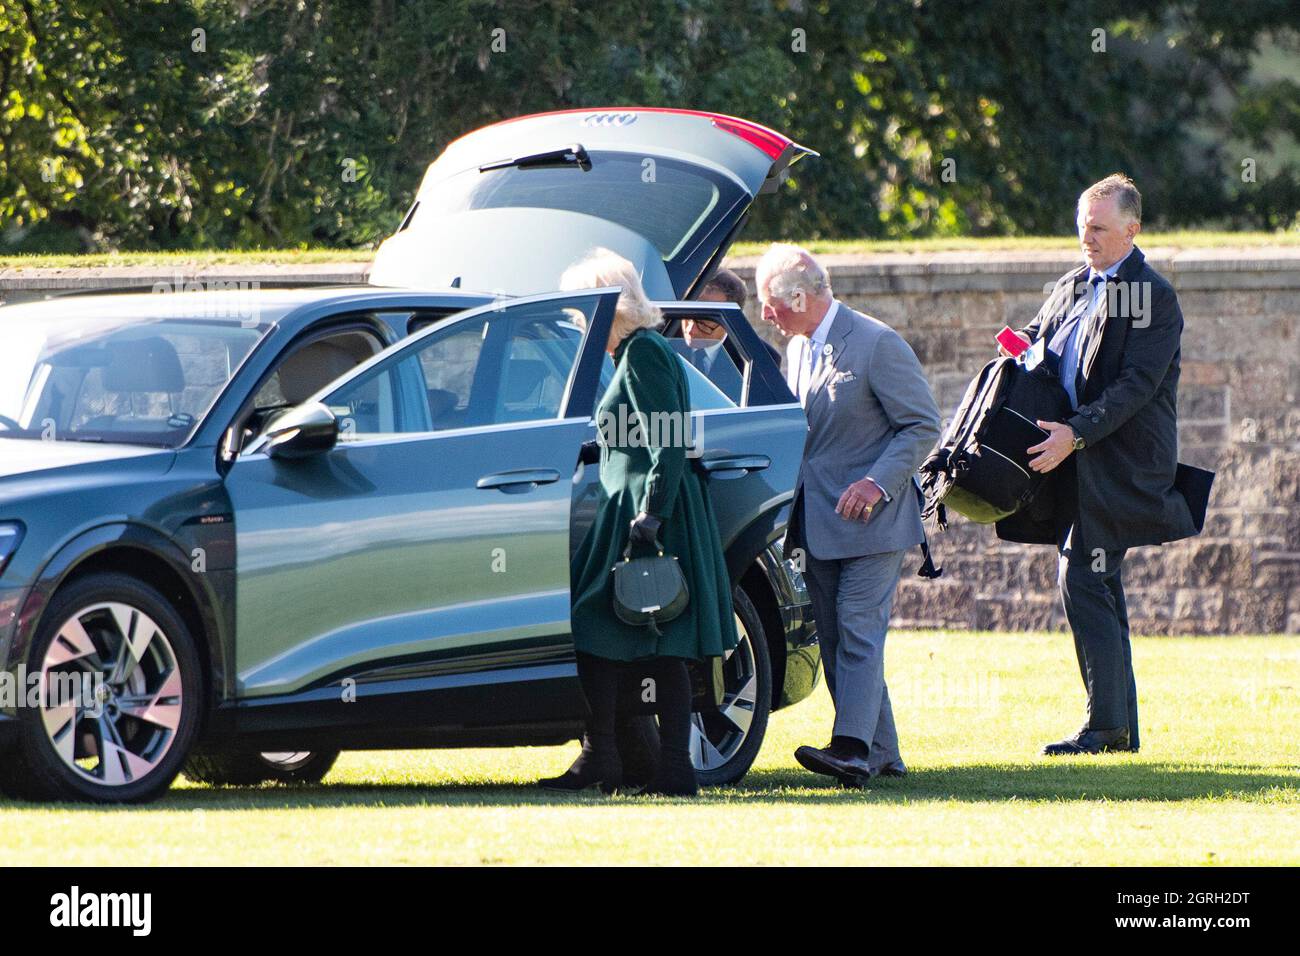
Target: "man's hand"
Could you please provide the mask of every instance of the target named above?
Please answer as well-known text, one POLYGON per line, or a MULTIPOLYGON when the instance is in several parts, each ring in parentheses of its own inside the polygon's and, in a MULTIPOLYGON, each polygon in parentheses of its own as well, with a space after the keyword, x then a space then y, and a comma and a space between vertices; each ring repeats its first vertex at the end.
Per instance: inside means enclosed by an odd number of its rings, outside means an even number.
POLYGON ((1042 453, 1029 461, 1029 467, 1034 471, 1045 474, 1059 466, 1074 450, 1074 431, 1068 424, 1054 422, 1039 421, 1036 424, 1049 432, 1049 436, 1042 442, 1026 449, 1028 454, 1042 453))
POLYGON ((836 512, 848 520, 869 520, 870 515, 876 504, 884 496, 881 490, 870 478, 864 478, 850 485, 842 495, 836 506, 836 512))

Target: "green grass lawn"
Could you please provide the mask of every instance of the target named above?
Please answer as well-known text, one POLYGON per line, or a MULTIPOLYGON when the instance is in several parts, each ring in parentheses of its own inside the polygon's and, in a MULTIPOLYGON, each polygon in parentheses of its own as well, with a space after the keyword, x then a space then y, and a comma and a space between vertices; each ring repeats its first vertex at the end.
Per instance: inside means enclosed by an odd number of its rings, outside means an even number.
POLYGON ((537 777, 562 771, 576 747, 345 754, 322 787, 221 789, 179 781, 167 797, 152 806, 111 809, 0 803, 0 864, 72 864, 694 863, 730 866, 781 864, 1295 865, 1300 862, 1300 637, 1147 638, 1136 641, 1135 659, 1143 710, 1143 752, 1060 761, 1037 756, 1038 747, 1078 727, 1083 701, 1069 635, 900 632, 890 637, 888 672, 910 777, 879 781, 869 791, 844 791, 797 768, 792 749, 828 738, 831 710, 825 691, 774 717, 759 762, 739 787, 709 790, 698 801, 542 794, 530 785, 537 777))
MULTIPOLYGON (((179 268, 222 265, 316 264, 369 261, 374 250, 323 249, 287 250, 147 252, 100 253, 88 255, 0 255, 0 269, 141 266, 155 266, 179 268)), ((946 251, 1002 251, 1075 250, 1079 247, 1074 236, 1040 236, 1036 237, 956 237, 901 240, 801 240, 813 253, 928 253, 946 251)), ((1140 237, 1141 246, 1181 249, 1231 247, 1300 246, 1300 230, 1281 232, 1232 232, 1201 230, 1146 232, 1140 237)), ((738 242, 729 250, 732 258, 758 256, 766 249, 768 242, 738 242)))

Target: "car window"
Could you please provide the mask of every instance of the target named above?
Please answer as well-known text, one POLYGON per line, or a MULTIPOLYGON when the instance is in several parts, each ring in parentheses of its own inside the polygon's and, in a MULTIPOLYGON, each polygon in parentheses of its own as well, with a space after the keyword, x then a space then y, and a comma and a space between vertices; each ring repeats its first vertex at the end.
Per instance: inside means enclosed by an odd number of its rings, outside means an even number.
POLYGON ((499 392, 495 421, 524 421, 555 417, 559 414, 561 400, 581 342, 581 329, 573 320, 572 313, 551 311, 513 321, 508 339, 502 384, 499 392))
POLYGON ((266 326, 248 327, 231 322, 175 319, 145 319, 111 316, 99 320, 78 318, 12 329, 6 339, 7 351, 0 358, 0 383, 9 388, 6 404, 0 403, 3 437, 138 443, 177 446, 186 439, 266 330, 266 326))
MULTIPOLYGON (((690 363, 679 353, 678 358, 681 363, 687 379, 691 412, 738 407, 737 403, 724 393, 707 377, 690 363)), ((603 394, 613 377, 616 367, 611 357, 606 353, 603 362, 598 393, 603 394)), ((678 348, 673 339, 669 339, 670 345, 674 345, 674 351, 678 348)))
POLYGON ((735 407, 740 404, 743 385, 743 374, 724 347, 717 347, 711 350, 690 347, 682 338, 668 338, 669 345, 677 352, 687 370, 693 407, 697 401, 703 403, 700 408, 735 407))
POLYGON ((412 210, 414 222, 441 218, 470 210, 513 208, 557 209, 585 214, 626 227, 650 240, 664 259, 673 259, 717 206, 726 179, 716 172, 697 164, 657 156, 653 176, 648 178, 645 156, 606 151, 591 152, 591 168, 584 172, 569 168, 503 168, 484 173, 475 167, 438 184, 436 192, 422 195, 419 210, 412 210), (672 202, 663 201, 665 194, 674 197, 672 202))
POLYGON ((360 365, 382 350, 383 344, 373 333, 360 329, 350 329, 310 339, 291 348, 257 390, 239 427, 237 448, 244 448, 279 411, 303 402, 321 388, 360 365))
POLYGON ((504 307, 443 324, 326 397, 325 402, 340 418, 341 441, 397 433, 425 432, 554 419, 560 414, 563 396, 579 352, 585 325, 595 307, 596 297, 583 295, 504 307))
POLYGON ((373 334, 358 330, 350 330, 312 340, 290 352, 260 387, 252 402, 254 409, 263 411, 299 404, 330 382, 340 377, 381 351, 383 345, 373 334))
POLYGON ((467 426, 470 422, 475 375, 482 357, 487 331, 487 317, 450 329, 446 335, 435 336, 433 341, 418 351, 419 376, 424 388, 431 418, 430 430, 440 430, 467 426))

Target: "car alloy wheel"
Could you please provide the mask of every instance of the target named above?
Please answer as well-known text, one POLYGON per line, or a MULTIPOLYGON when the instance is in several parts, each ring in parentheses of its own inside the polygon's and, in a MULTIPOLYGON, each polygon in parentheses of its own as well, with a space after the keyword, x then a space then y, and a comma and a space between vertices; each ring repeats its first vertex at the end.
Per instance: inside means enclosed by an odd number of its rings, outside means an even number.
POLYGON ((119 787, 139 782, 155 770, 174 744, 182 716, 183 696, 181 671, 169 636, 147 613, 126 603, 104 602, 88 605, 65 618, 46 649, 41 662, 41 716, 46 735, 61 761, 77 775, 100 786, 119 787), (72 675, 89 693, 62 693, 71 683, 58 675, 72 675))
POLYGON ((185 765, 184 772, 192 781, 220 786, 254 786, 267 782, 290 784, 318 784, 330 771, 339 755, 337 750, 315 751, 270 751, 262 752, 232 748, 228 742, 214 749, 201 750, 191 754, 185 765))
POLYGON ((301 768, 310 762, 314 755, 313 751, 296 751, 292 752, 264 752, 260 754, 261 758, 278 770, 290 772, 301 768))

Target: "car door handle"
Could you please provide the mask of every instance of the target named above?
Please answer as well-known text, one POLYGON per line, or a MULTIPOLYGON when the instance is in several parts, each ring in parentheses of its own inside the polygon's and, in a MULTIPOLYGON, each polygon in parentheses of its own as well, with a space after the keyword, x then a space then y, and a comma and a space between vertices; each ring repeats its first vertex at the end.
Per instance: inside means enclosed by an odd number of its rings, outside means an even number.
POLYGON ((555 469, 522 469, 483 476, 475 482, 478 489, 491 489, 495 488, 507 491, 519 491, 528 490, 539 485, 557 481, 561 475, 555 469))
POLYGON ((768 455, 754 454, 742 454, 709 456, 699 458, 699 466, 708 477, 721 478, 735 478, 770 467, 771 459, 768 455))

